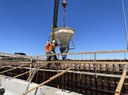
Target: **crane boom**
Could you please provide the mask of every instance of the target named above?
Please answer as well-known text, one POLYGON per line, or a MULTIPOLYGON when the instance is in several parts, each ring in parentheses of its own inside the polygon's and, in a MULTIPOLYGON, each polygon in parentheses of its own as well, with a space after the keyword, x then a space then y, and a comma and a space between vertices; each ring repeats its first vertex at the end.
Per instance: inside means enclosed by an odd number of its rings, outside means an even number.
POLYGON ((53 22, 53 27, 57 27, 57 23, 58 13, 59 1, 60 0, 55 0, 54 5, 54 9, 53 22))
POLYGON ((52 30, 51 37, 52 35, 52 40, 55 40, 54 30, 57 26, 58 13, 59 1, 60 0, 54 0, 54 9, 53 22, 52 30))

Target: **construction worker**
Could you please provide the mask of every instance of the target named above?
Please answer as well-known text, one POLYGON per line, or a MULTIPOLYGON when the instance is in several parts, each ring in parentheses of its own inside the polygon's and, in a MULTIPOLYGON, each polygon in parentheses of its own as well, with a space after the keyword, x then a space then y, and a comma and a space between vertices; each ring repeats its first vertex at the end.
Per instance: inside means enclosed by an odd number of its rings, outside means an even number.
POLYGON ((51 50, 50 52, 51 43, 50 40, 48 40, 45 46, 45 50, 47 55, 47 61, 50 61, 51 60, 51 56, 47 54, 50 54, 51 50))
MULTIPOLYGON (((56 54, 55 49, 59 44, 58 45, 57 41, 53 40, 50 46, 50 53, 52 54, 56 54)), ((51 56, 54 58, 51 60, 57 60, 57 56, 55 55, 51 56)))

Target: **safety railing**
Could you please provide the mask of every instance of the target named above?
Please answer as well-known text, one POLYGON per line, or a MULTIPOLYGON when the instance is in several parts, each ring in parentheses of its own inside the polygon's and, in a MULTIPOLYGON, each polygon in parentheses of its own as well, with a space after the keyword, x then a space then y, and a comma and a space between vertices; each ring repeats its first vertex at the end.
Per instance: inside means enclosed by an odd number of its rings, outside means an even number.
POLYGON ((89 52, 82 52, 68 53, 61 53, 53 54, 41 55, 37 56, 37 59, 44 60, 48 59, 47 58, 47 56, 52 56, 56 55, 59 60, 62 60, 62 57, 60 56, 65 55, 68 57, 65 59, 70 60, 90 60, 88 61, 93 60, 93 61, 96 60, 109 60, 107 61, 112 60, 127 60, 128 58, 128 50, 109 50, 107 51, 103 51, 89 52))
POLYGON ((47 58, 47 56, 52 56, 56 55, 59 60, 62 60, 62 57, 60 56, 65 55, 68 57, 65 59, 70 60, 94 60, 92 61, 97 60, 111 60, 111 59, 115 60, 119 60, 119 59, 123 60, 126 59, 124 60, 128 59, 128 50, 107 50, 105 51, 101 51, 87 52, 81 52, 67 53, 60 53, 43 55, 35 56, 27 56, 12 54, 0 52, 0 56, 2 57, 3 56, 7 57, 5 56, 10 57, 17 58, 21 57, 19 58, 25 58, 32 59, 30 58, 37 60, 46 60, 47 58))

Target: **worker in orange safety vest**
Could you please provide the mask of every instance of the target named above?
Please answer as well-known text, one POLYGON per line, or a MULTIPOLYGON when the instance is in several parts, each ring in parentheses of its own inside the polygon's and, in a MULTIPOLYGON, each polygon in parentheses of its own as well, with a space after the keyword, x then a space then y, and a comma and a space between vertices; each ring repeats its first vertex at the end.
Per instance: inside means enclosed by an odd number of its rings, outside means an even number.
POLYGON ((51 44, 50 40, 48 40, 45 46, 45 51, 47 55, 47 60, 48 61, 52 60, 51 59, 51 56, 48 55, 48 53, 49 55, 51 51, 50 50, 51 44))
MULTIPOLYGON (((56 54, 55 49, 59 44, 58 45, 57 41, 53 40, 49 48, 50 54, 56 54)), ((55 55, 53 55, 51 59, 52 60, 57 60, 57 56, 55 55)))

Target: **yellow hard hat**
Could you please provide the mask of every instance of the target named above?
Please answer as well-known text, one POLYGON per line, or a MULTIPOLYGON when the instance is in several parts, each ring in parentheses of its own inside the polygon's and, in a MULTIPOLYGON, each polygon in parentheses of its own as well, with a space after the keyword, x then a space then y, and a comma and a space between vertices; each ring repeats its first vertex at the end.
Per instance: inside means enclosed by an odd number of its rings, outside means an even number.
POLYGON ((52 43, 55 43, 57 41, 53 40, 52 43))

